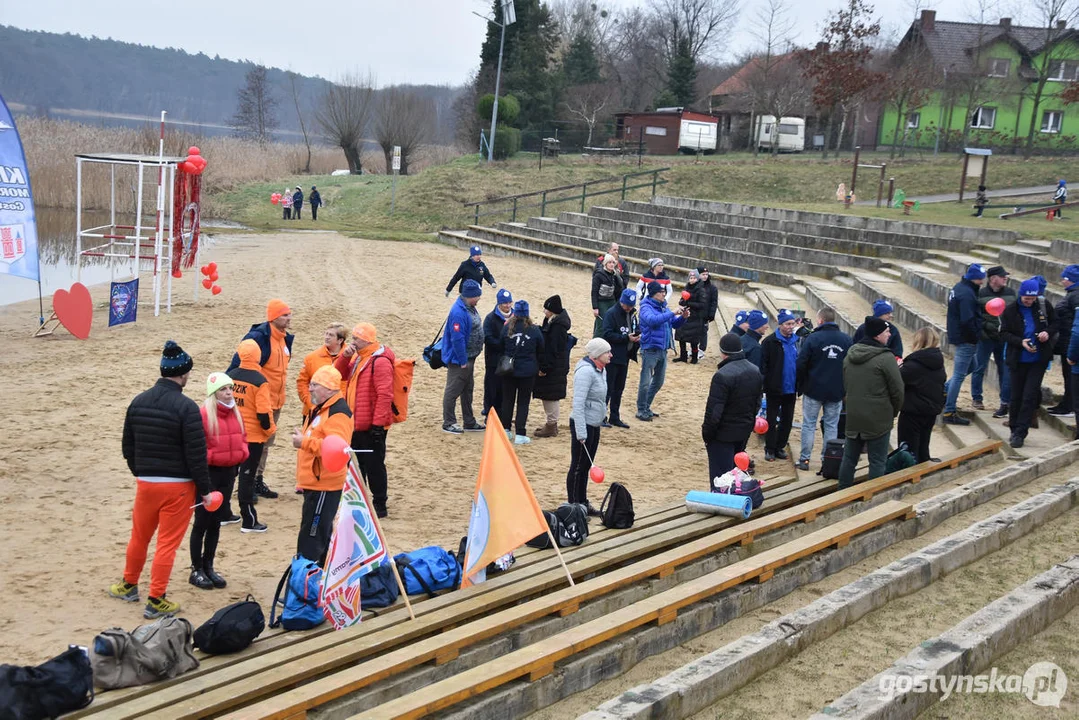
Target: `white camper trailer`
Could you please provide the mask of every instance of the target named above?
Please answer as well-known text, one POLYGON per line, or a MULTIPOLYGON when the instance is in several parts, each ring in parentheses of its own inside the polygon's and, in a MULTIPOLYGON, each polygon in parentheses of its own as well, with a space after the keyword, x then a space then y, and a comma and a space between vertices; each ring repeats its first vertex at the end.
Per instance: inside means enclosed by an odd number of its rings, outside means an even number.
POLYGON ((774 143, 779 152, 802 152, 805 148, 805 120, 797 117, 782 117, 777 124, 773 115, 763 115, 758 118, 758 145, 761 150, 771 152, 774 143))
POLYGON ((680 123, 679 144, 679 151, 693 153, 699 152, 713 153, 716 149, 718 125, 716 121, 705 122, 683 118, 680 123))

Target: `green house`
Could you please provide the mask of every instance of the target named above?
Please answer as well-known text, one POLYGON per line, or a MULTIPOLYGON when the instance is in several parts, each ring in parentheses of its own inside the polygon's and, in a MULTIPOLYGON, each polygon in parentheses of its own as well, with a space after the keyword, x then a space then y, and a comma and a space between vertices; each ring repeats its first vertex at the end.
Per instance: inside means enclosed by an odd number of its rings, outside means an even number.
POLYGON ((933 10, 923 10, 897 47, 889 74, 896 86, 895 77, 907 79, 907 96, 893 88, 885 102, 879 127, 879 145, 954 150, 964 146, 977 146, 1017 152, 1025 149, 1034 119, 1032 146, 1035 152, 1079 149, 1079 104, 1068 107, 1056 96, 1072 82, 1079 80, 1079 32, 1058 21, 1052 28, 1016 26, 1006 17, 996 25, 937 21, 933 10))

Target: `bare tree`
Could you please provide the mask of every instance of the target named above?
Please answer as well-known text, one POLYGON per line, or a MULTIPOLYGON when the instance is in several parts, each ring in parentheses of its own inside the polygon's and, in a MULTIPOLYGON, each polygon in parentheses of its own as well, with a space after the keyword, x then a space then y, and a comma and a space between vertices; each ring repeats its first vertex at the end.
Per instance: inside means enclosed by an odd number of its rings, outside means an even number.
POLYGON ((298 88, 297 87, 297 74, 289 70, 287 74, 289 81, 291 94, 306 149, 306 159, 303 171, 306 175, 310 173, 311 159, 311 146, 303 115, 300 108, 298 88))
POLYGON ((581 119, 588 127, 586 146, 591 146, 594 129, 602 111, 608 104, 613 93, 613 88, 608 82, 599 82, 579 85, 569 88, 566 92, 566 99, 563 105, 569 113, 581 119))
POLYGON ((666 83, 666 63, 654 31, 655 19, 638 7, 630 7, 618 14, 609 41, 596 46, 606 54, 605 71, 619 88, 619 104, 624 109, 643 110, 666 83))
POLYGON ((695 61, 712 56, 722 41, 726 39, 737 18, 739 10, 739 0, 650 0, 650 8, 655 21, 654 29, 660 41, 664 57, 668 63, 676 56, 679 38, 688 39, 691 55, 695 61))
POLYGON ((431 137, 434 123, 434 107, 432 102, 404 88, 394 86, 384 90, 379 94, 377 118, 375 122, 375 134, 385 156, 387 174, 391 170, 393 146, 401 146, 401 163, 400 174, 408 175, 409 162, 415 151, 431 137))
MULTIPOLYGON (((784 0, 768 0, 757 7, 754 20, 749 31, 763 45, 763 51, 752 60, 746 83, 749 103, 757 121, 751 124, 753 139, 754 155, 759 152, 759 135, 763 115, 773 115, 777 126, 783 116, 803 107, 808 99, 807 84, 798 65, 787 52, 790 46, 794 23, 789 14, 789 7, 784 0)), ((771 151, 774 156, 778 151, 778 127, 777 132, 772 134, 771 151)))
POLYGON ((890 154, 891 159, 896 156, 897 150, 902 156, 908 138, 910 126, 909 115, 924 106, 938 81, 937 74, 932 65, 932 61, 927 52, 920 48, 894 57, 887 72, 882 75, 884 82, 882 96, 886 104, 896 110, 896 120, 890 154))
POLYGON ((278 127, 276 115, 277 102, 273 95, 267 76, 267 68, 262 65, 257 65, 246 73, 244 86, 237 91, 237 110, 230 123, 238 136, 264 143, 268 142, 271 138, 272 131, 278 127))
POLYGON ((1046 85, 1050 78, 1065 80, 1078 80, 1079 72, 1076 68, 1076 62, 1070 52, 1070 44, 1062 41, 1071 36, 1072 32, 1067 26, 1074 23, 1079 13, 1079 5, 1073 0, 1037 0, 1034 4, 1044 31, 1041 56, 1030 64, 1037 75, 1031 90, 1032 108, 1023 157, 1029 158, 1032 154, 1037 129, 1041 120, 1039 113, 1046 85))
POLYGON ((343 150, 351 174, 362 174, 361 147, 374 106, 375 83, 370 74, 362 75, 357 72, 351 72, 344 75, 337 83, 330 86, 323 95, 316 113, 316 119, 327 139, 343 150))

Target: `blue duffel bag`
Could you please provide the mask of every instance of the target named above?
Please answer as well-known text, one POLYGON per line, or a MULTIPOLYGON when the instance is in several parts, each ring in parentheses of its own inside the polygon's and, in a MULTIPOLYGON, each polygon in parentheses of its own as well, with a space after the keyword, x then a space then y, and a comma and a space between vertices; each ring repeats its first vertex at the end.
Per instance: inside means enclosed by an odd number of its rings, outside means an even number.
POLYGON ((461 567, 454 555, 438 546, 430 546, 407 553, 395 555, 394 560, 398 567, 408 596, 424 593, 433 598, 438 591, 456 589, 461 583, 461 567))

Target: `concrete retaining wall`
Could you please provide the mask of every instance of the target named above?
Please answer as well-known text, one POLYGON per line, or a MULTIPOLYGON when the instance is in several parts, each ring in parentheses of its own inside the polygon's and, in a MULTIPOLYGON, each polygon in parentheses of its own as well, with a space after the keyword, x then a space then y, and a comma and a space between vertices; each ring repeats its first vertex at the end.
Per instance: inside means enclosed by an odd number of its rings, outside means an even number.
POLYGON ((928 298, 945 306, 946 306, 951 287, 919 273, 908 268, 902 268, 901 273, 903 282, 909 286, 912 287, 928 298))
MULTIPOLYGON (((893 299, 890 301, 893 307, 895 320, 900 325, 914 331, 924 326, 932 327, 940 336, 942 352, 950 353, 948 342, 946 328, 933 320, 893 299)), ((871 303, 880 298, 889 297, 886 293, 860 278, 851 276, 854 282, 854 289, 862 298, 871 303)))
MULTIPOLYGON (((1046 275, 1036 272, 1026 272, 1017 269, 1012 265, 1002 259, 996 263, 1001 265, 1012 274, 1008 280, 1008 285, 1018 292, 1021 282, 1028 277, 1038 274, 1042 274, 1050 284, 1045 293, 1047 300, 1055 305, 1063 299, 1063 293, 1059 285, 1059 273, 1055 276, 1046 275)), ((949 271, 955 276, 953 284, 959 281, 967 269, 967 264, 960 260, 953 259, 949 260, 949 271)), ((983 267, 987 268, 992 265, 982 262, 983 267)))
POLYGON ((1068 264, 1048 255, 1040 256, 1017 251, 1010 248, 1001 248, 999 256, 999 262, 1012 272, 1018 274, 1023 274, 1027 276, 1040 275, 1044 276, 1049 282, 1058 283, 1062 272, 1068 264))
POLYGON ((1062 260, 1069 264, 1074 263, 1079 263, 1079 242, 1077 242, 1061 239, 1054 239, 1051 243, 1051 247, 1050 251, 1053 256, 1062 260))
POLYGON ((836 321, 840 330, 853 337, 854 333, 861 322, 856 323, 826 300, 812 286, 806 285, 806 296, 807 303, 814 312, 818 311, 823 307, 828 307, 835 311, 837 317, 836 321))

